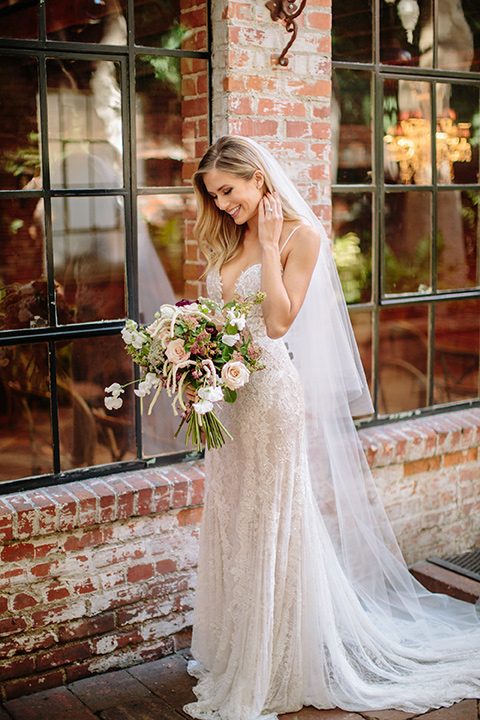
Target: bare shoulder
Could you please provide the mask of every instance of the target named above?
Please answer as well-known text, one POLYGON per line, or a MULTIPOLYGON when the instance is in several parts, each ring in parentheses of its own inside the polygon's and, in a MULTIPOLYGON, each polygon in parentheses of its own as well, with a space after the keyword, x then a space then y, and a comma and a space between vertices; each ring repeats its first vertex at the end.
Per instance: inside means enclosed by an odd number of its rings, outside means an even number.
POLYGON ((320 232, 313 226, 302 224, 296 228, 282 255, 282 259, 284 266, 288 260, 298 262, 312 261, 315 262, 319 252, 321 241, 320 232))

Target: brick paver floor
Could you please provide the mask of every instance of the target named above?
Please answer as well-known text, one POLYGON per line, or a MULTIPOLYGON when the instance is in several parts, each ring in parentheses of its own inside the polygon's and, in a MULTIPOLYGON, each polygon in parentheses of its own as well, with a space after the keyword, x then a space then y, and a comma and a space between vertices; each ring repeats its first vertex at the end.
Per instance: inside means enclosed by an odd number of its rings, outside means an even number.
MULTIPOLYGON (((195 699, 191 688, 195 682, 186 672, 186 651, 178 654, 131 668, 111 672, 77 681, 65 687, 59 687, 5 702, 0 708, 0 720, 184 720, 190 717, 182 711, 183 705, 195 699)), ((300 712, 281 716, 281 720, 410 720, 418 715, 391 710, 372 712, 353 713, 338 709, 325 711, 305 708, 300 712)), ((431 711, 422 715, 425 720, 480 720, 479 700, 465 700, 451 707, 431 711)))

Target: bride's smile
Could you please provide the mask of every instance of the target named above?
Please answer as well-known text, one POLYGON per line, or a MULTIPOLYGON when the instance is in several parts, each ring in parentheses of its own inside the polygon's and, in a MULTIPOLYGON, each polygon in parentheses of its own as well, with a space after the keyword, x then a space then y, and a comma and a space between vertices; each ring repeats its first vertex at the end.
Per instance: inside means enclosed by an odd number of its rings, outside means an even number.
POLYGON ((254 175, 249 181, 229 173, 214 169, 204 175, 205 189, 212 197, 218 209, 228 214, 238 224, 248 223, 257 216, 259 203, 263 196, 263 178, 254 175))

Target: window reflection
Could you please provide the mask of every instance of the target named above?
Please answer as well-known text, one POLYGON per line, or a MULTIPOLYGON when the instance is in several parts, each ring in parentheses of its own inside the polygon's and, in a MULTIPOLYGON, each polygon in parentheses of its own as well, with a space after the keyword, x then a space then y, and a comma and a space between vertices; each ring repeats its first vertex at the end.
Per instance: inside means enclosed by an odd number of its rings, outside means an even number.
MULTIPOLYGON (((438 0, 438 68, 459 71, 480 70, 480 26, 479 22, 480 16, 478 2, 474 0, 438 0)), ((431 49, 426 51, 431 54, 431 49)), ((431 35, 431 28, 428 29, 431 35)))
POLYGON ((479 196, 477 191, 450 191, 439 193, 438 209, 437 260, 437 282, 439 290, 445 290, 478 286, 479 282, 478 273, 478 208, 479 196))
POLYGON ((372 128, 371 73, 342 70, 337 70, 333 73, 331 122, 332 132, 332 183, 368 183, 372 181, 372 128))
POLYGON ((371 194, 335 193, 332 198, 332 203, 334 243, 334 256, 347 303, 369 302, 371 298, 371 291, 372 211, 372 201, 371 194))
POLYGON ((9 2, 2 3, 0 10, 0 37, 6 38, 27 39, 32 39, 37 38, 38 30, 38 0, 9 0, 9 2))
POLYGON ((135 44, 139 45, 173 49, 194 50, 201 51, 207 49, 206 23, 207 19, 207 7, 206 2, 200 2, 193 4, 168 0, 134 0, 135 44))
POLYGON ((339 61, 372 62, 373 56, 372 9, 372 0, 351 0, 347 3, 342 0, 333 0, 332 7, 332 58, 339 61))
POLYGON ((380 62, 389 65, 432 67, 432 59, 425 56, 425 46, 432 14, 432 0, 398 0, 398 2, 390 2, 382 0, 380 16, 380 62))
POLYGON ((52 438, 50 416, 50 395, 48 379, 48 352, 46 344, 20 345, 0 348, 0 482, 16 479, 21 477, 53 473, 52 438))
POLYGON ((125 391, 123 407, 118 410, 108 412, 104 405, 104 388, 114 382, 125 384, 133 379, 132 363, 124 348, 121 336, 107 337, 93 337, 74 341, 70 343, 58 343, 56 353, 59 403, 60 447, 61 470, 133 459, 135 450, 134 427, 134 395, 131 386, 125 391))
POLYGON ((431 291, 430 275, 431 267, 432 205, 431 193, 423 192, 393 192, 385 194, 385 232, 384 255, 384 294, 423 293, 431 291))
POLYGON ((435 322, 435 383, 434 402, 439 403, 450 402, 477 397, 479 393, 479 379, 478 372, 479 360, 480 300, 472 300, 441 303, 436 307, 435 322))
POLYGON ((403 306, 381 309, 379 317, 379 365, 378 388, 378 413, 383 414, 392 414, 425 407, 427 400, 428 319, 428 308, 423 305, 414 307, 403 306))
POLYGON ((437 127, 436 140, 438 179, 439 184, 458 184, 477 183, 479 176, 479 167, 478 146, 480 126, 479 107, 479 92, 478 87, 454 84, 438 83, 437 88, 437 127))
POLYGON ((362 363, 370 390, 372 393, 372 334, 373 330, 372 319, 372 312, 368 311, 350 311, 350 317, 361 358, 362 363))
POLYGON ((45 0, 47 31, 48 40, 71 42, 101 43, 113 45, 124 45, 126 41, 126 2, 122 0, 82 0, 78 2, 64 2, 64 0, 45 0))

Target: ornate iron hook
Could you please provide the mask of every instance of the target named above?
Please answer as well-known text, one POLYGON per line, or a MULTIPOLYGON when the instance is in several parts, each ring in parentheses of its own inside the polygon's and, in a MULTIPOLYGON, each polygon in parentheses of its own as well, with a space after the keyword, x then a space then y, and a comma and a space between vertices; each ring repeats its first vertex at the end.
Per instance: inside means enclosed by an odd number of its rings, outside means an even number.
POLYGON ((270 12, 272 20, 279 20, 284 23, 286 31, 293 34, 287 45, 283 50, 277 62, 281 66, 286 67, 289 61, 286 55, 296 38, 297 34, 297 28, 296 19, 304 10, 307 0, 301 0, 299 8, 294 0, 268 0, 265 5, 270 12))

